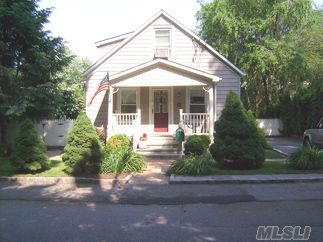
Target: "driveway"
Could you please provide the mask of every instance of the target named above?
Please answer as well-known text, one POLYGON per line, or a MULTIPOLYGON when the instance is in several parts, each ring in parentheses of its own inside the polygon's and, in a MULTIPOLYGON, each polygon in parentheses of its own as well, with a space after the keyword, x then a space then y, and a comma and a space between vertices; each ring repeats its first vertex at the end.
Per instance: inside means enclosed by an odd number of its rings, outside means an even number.
POLYGON ((268 137, 267 139, 268 145, 269 145, 275 149, 281 151, 281 152, 286 154, 289 155, 298 149, 301 148, 302 144, 302 138, 300 137, 268 137))

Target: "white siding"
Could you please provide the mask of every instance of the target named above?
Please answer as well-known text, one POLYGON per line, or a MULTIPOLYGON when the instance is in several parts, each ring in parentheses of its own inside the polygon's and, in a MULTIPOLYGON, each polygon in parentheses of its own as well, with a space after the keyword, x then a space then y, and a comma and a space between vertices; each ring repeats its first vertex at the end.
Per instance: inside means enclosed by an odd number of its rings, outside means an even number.
POLYGON ((200 80, 191 76, 186 76, 180 73, 167 68, 158 67, 140 74, 130 77, 124 80, 119 81, 114 85, 117 87, 148 87, 152 86, 156 87, 161 86, 165 87, 174 86, 196 86, 206 85, 208 84, 203 84, 200 80))
MULTIPOLYGON (((220 114, 224 105, 226 96, 229 91, 233 91, 240 95, 240 77, 205 48, 197 48, 197 52, 195 52, 195 47, 190 37, 184 33, 177 27, 161 16, 154 22, 140 33, 126 45, 97 68, 89 79, 88 81, 87 100, 92 96, 98 84, 104 77, 108 70, 110 75, 120 72, 141 64, 152 60, 154 56, 154 32, 157 27, 167 27, 171 28, 171 38, 172 54, 170 60, 184 65, 204 71, 222 78, 222 80, 217 87, 217 96, 216 100, 217 104, 217 118, 220 114)), ((91 106, 87 109, 87 113, 91 120, 94 122, 100 109, 104 94, 102 93, 96 97, 91 106)))
POLYGON ((114 48, 122 42, 120 41, 116 41, 118 42, 113 42, 113 43, 102 46, 98 48, 99 54, 99 58, 100 58, 107 54, 114 48))

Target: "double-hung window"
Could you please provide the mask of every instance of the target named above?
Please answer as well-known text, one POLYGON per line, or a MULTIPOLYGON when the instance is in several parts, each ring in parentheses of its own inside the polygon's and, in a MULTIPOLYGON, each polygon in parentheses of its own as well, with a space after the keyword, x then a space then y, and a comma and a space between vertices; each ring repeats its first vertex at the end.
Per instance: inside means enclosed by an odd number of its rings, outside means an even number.
POLYGON ((158 29, 156 30, 155 31, 155 57, 165 58, 169 58, 171 53, 171 41, 170 30, 168 29, 158 29))
POLYGON ((121 90, 121 113, 136 113, 136 90, 121 90))
POLYGON ((190 113, 204 113, 206 112, 205 97, 205 92, 202 90, 196 89, 192 89, 191 91, 190 89, 189 104, 190 113))

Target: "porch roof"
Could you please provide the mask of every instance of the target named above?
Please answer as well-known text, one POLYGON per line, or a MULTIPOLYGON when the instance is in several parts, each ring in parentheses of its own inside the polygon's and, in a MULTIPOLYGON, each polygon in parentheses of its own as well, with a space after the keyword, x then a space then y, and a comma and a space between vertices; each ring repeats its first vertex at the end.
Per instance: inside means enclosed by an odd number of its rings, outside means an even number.
POLYGON ((221 78, 199 70, 186 66, 170 61, 162 59, 156 59, 145 63, 129 69, 116 74, 110 77, 111 86, 118 87, 127 87, 150 86, 204 86, 209 85, 213 82, 217 82, 221 80, 221 78))

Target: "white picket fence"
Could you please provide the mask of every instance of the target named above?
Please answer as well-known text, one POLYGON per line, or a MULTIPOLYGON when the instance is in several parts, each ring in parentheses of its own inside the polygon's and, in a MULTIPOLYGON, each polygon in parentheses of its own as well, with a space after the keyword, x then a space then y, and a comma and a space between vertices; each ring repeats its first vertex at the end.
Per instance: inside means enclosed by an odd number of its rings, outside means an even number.
POLYGON ((62 147, 66 145, 67 143, 67 137, 68 133, 73 127, 75 120, 42 120, 35 125, 39 135, 42 137, 46 145, 50 147, 62 147))
POLYGON ((264 129, 265 135, 268 136, 278 136, 282 135, 281 132, 283 129, 283 124, 281 120, 279 119, 257 119, 258 124, 260 128, 264 129))

